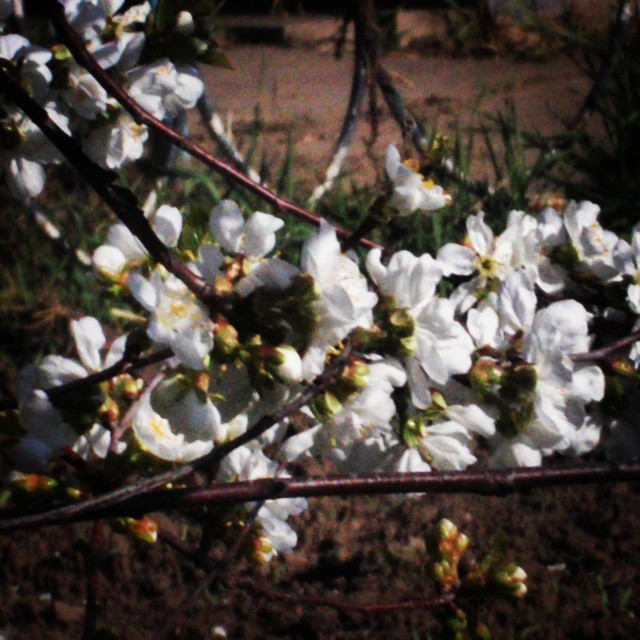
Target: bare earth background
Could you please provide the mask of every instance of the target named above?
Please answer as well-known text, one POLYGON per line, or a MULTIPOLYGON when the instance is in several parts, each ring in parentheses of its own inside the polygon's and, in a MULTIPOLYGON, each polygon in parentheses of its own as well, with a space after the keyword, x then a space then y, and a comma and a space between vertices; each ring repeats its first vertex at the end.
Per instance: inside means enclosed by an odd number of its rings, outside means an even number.
MULTIPOLYGON (((529 575, 530 592, 523 602, 493 604, 482 617, 497 639, 632 639, 638 637, 640 535, 640 498, 637 485, 620 485, 531 492, 528 496, 502 499, 464 496, 424 497, 408 501, 394 498, 322 499, 292 524, 300 534, 300 546, 284 562, 276 561, 263 572, 273 591, 335 597, 344 601, 373 603, 429 596, 424 539, 440 517, 449 517, 473 538, 472 554, 488 548, 493 537, 503 530, 512 546, 513 556, 529 575)), ((323 173, 341 122, 348 97, 351 68, 350 55, 336 62, 326 39, 334 33, 338 23, 321 18, 292 39, 295 47, 239 46, 228 50, 236 71, 215 70, 207 74, 208 87, 222 112, 232 112, 238 140, 252 127, 255 106, 259 104, 264 134, 263 152, 268 163, 278 164, 291 138, 299 163, 294 172, 311 191, 315 177, 323 173)), ((522 127, 549 133, 559 129, 558 118, 571 116, 589 83, 567 58, 525 63, 498 58, 472 59, 428 58, 406 51, 389 54, 387 61, 414 112, 446 133, 460 121, 467 127, 478 123, 467 111, 482 92, 481 112, 496 112, 508 97, 515 102, 522 127)), ((0 538, 0 628, 9 640, 41 638, 61 640, 80 637, 84 607, 83 555, 87 547, 88 528, 77 526, 0 538)), ((213 587, 211 595, 198 602, 176 629, 174 638, 213 638, 213 627, 224 626, 229 638, 352 639, 378 638, 427 639, 434 630, 434 615, 426 610, 369 615, 284 603, 271 596, 213 587)), ((101 626, 112 629, 119 639, 132 640, 152 639, 173 609, 192 592, 204 575, 162 545, 140 550, 113 535, 100 562, 101 626)), ((373 181, 386 145, 401 138, 383 109, 380 136, 374 147, 375 167, 365 152, 369 124, 362 121, 346 167, 347 179, 360 184, 373 181)), ((229 577, 256 576, 256 569, 240 562, 229 577)), ((476 178, 483 177, 483 156, 475 157, 476 178)))

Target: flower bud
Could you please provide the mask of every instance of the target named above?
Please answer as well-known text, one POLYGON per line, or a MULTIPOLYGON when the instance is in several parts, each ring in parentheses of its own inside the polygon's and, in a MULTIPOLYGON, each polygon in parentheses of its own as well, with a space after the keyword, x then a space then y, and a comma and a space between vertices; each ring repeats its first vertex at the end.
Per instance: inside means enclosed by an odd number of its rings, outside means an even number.
POLYGON ((238 333, 234 326, 225 321, 217 321, 214 327, 215 336, 214 345, 214 356, 219 359, 227 359, 235 354, 239 346, 238 333))
POLYGON ((518 598, 522 598, 527 592, 527 587, 525 583, 527 576, 526 572, 520 567, 511 563, 495 572, 490 581, 491 586, 493 586, 503 595, 518 598))
POLYGON ((270 540, 265 536, 253 538, 249 554, 250 559, 259 564, 266 564, 272 559, 275 554, 275 550, 270 540))
POLYGON ((11 484, 13 488, 31 496, 40 495, 44 495, 52 493, 58 488, 58 482, 54 479, 47 476, 34 474, 25 474, 18 472, 13 472, 11 479, 11 484))
POLYGON ((365 388, 369 377, 370 369, 366 362, 365 362, 359 358, 351 358, 350 362, 345 367, 340 378, 340 384, 344 384, 351 393, 365 388))
POLYGON ((104 424, 108 425, 116 423, 120 417, 120 409, 116 401, 108 395, 99 410, 99 414, 104 424))
POLYGON ((404 309, 396 309, 390 314, 389 319, 390 330, 396 335, 400 337, 405 337, 413 335, 415 328, 415 322, 411 314, 408 309, 402 308, 404 309))
POLYGON ((118 248, 108 245, 102 245, 95 250, 91 258, 94 271, 105 281, 112 284, 121 283, 121 278, 127 265, 127 261, 124 255, 118 248))
POLYGON ((469 544, 469 538, 460 532, 454 523, 444 518, 438 524, 427 544, 427 548, 434 562, 432 569, 432 577, 439 585, 442 590, 449 591, 457 587, 460 583, 458 572, 459 560, 469 544))
POLYGON ((195 30, 195 25, 193 17, 191 13, 187 11, 180 11, 177 16, 176 21, 175 32, 183 36, 189 36, 193 34, 195 30))
POLYGON ((284 384, 293 385, 302 381, 303 377, 302 372, 302 362, 298 353, 292 346, 284 345, 275 348, 272 358, 275 362, 269 368, 277 379, 284 384))
POLYGON ((325 392, 317 396, 312 403, 311 408, 314 415, 320 422, 327 422, 329 421, 342 410, 343 406, 333 393, 326 391, 325 392))
POLYGON ((129 517, 118 518, 110 522, 111 526, 118 532, 128 535, 134 539, 147 544, 153 544, 157 541, 158 533, 158 524, 152 519, 146 516, 140 519, 136 519, 129 517))
POLYGON ((608 360, 607 364, 613 374, 623 377, 638 378, 639 375, 633 363, 628 357, 620 356, 615 356, 608 360))
POLYGON ((418 445, 424 434, 424 422, 418 418, 410 417, 403 421, 403 422, 400 426, 400 435, 403 442, 408 448, 412 448, 418 445))

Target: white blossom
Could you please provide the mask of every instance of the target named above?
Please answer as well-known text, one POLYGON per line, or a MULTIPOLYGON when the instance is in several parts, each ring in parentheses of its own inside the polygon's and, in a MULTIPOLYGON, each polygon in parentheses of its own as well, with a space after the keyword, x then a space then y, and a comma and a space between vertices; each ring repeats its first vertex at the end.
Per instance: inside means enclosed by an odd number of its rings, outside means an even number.
POLYGON ((451 197, 439 186, 434 184, 432 180, 427 180, 419 173, 400 161, 400 155, 395 146, 391 145, 387 148, 385 166, 388 177, 392 184, 392 193, 390 205, 397 210, 400 216, 407 216, 417 211, 431 211, 439 209, 451 203, 451 197))
POLYGON ((251 215, 248 220, 245 220, 237 204, 230 200, 223 200, 213 210, 210 217, 210 224, 211 232, 222 248, 228 252, 246 255, 252 257, 259 258, 263 257, 273 249, 276 243, 275 232, 284 226, 283 220, 262 212, 256 212, 251 215))
POLYGON ((322 220, 320 230, 309 239, 303 247, 301 260, 302 270, 313 277, 318 296, 314 309, 316 320, 312 338, 303 357, 303 371, 305 380, 310 380, 321 373, 324 367, 326 349, 342 340, 356 327, 370 328, 373 319, 372 311, 378 299, 376 294, 368 289, 367 284, 356 263, 342 252, 333 226, 322 220))

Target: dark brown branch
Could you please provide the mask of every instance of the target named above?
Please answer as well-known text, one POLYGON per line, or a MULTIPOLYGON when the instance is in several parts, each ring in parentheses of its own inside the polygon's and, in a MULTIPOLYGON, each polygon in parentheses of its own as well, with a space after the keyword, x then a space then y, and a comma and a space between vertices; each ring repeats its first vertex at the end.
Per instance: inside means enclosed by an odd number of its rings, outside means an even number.
MULTIPOLYGON (((263 199, 276 209, 293 215, 316 226, 320 225, 321 218, 310 212, 281 198, 263 186, 258 184, 229 164, 215 157, 204 149, 152 116, 130 97, 124 88, 100 66, 88 50, 81 38, 68 23, 62 5, 56 0, 43 0, 46 4, 47 11, 62 42, 68 47, 77 63, 87 70, 100 84, 106 91, 122 105, 138 124, 143 124, 153 129, 165 137, 173 144, 218 172, 263 199)), ((344 238, 348 237, 349 231, 336 225, 336 231, 339 237, 344 238)), ((379 247, 376 243, 363 239, 360 244, 370 248, 379 247)))
MULTIPOLYGON (((350 602, 344 599, 318 595, 296 594, 286 593, 274 589, 265 583, 247 578, 228 578, 220 576, 221 581, 230 589, 238 588, 249 591, 256 595, 273 600, 311 607, 326 607, 350 613, 373 614, 382 614, 394 611, 422 609, 438 607, 449 603, 455 598, 455 594, 447 594, 430 598, 421 598, 391 602, 379 602, 375 604, 350 602)), ((158 537, 191 563, 204 570, 211 571, 214 564, 212 560, 199 558, 197 553, 174 534, 164 528, 159 528, 158 537)))
POLYGON ((640 340, 640 330, 636 330, 627 336, 611 344, 596 350, 579 354, 572 355, 571 358, 574 362, 600 362, 607 361, 610 356, 620 349, 633 344, 640 340))
POLYGON ((219 117, 217 116, 215 104, 212 99, 208 96, 205 89, 196 106, 200 115, 201 121, 221 151, 234 166, 253 181, 260 184, 262 183, 260 177, 247 163, 233 143, 225 134, 217 129, 214 124, 214 119, 219 117))
POLYGON ((98 503, 94 500, 77 505, 72 513, 58 509, 22 517, 0 518, 0 533, 78 521, 85 521, 100 517, 133 516, 155 511, 164 511, 194 507, 222 505, 283 498, 369 495, 405 493, 449 494, 466 493, 487 496, 502 496, 514 493, 523 493, 536 488, 589 484, 614 483, 640 480, 640 462, 629 463, 602 462, 597 463, 563 466, 481 471, 405 473, 356 477, 297 480, 290 478, 266 479, 232 483, 217 483, 207 488, 166 489, 141 492, 138 484, 132 487, 123 500, 98 503))
POLYGON ((631 2, 627 0, 618 0, 615 19, 611 32, 606 53, 590 90, 576 114, 567 125, 568 133, 574 133, 583 128, 591 114, 596 110, 605 92, 609 79, 617 61, 627 41, 630 29, 631 12, 631 2))
POLYGON ((175 254, 158 238, 139 206, 137 200, 132 192, 116 183, 117 176, 114 172, 103 169, 86 155, 77 141, 59 127, 50 117, 45 109, 37 103, 31 97, 4 69, 0 69, 0 89, 10 101, 23 111, 88 183, 141 243, 153 259, 177 277, 192 291, 200 297, 205 293, 206 285, 204 281, 179 260, 175 254))

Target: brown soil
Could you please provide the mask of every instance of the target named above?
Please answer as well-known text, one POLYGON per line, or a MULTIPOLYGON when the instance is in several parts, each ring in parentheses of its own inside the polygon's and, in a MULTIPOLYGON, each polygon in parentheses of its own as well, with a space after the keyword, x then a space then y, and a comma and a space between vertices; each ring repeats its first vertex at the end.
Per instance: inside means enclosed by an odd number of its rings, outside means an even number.
MULTIPOLYGON (((522 602, 495 602, 481 615, 497 639, 632 639, 638 637, 640 550, 640 498, 637 486, 626 485, 535 491, 524 497, 493 498, 438 496, 403 501, 398 498, 322 499, 294 522, 301 544, 285 561, 273 561, 265 576, 274 592, 336 598, 346 602, 373 603, 429 596, 424 538, 440 517, 448 516, 472 537, 474 553, 488 548, 493 537, 504 530, 514 558, 528 572, 530 593, 522 602)), ((223 112, 232 112, 239 140, 251 126, 255 106, 259 104, 264 124, 263 153, 275 165, 291 137, 299 163, 295 172, 313 188, 313 177, 322 174, 339 128, 349 91, 350 59, 336 60, 324 48, 239 47, 229 51, 237 70, 208 72, 208 86, 223 112)), ((499 58, 460 60, 421 57, 406 51, 388 55, 387 63, 417 115, 448 132, 460 121, 469 127, 478 121, 468 108, 484 90, 481 112, 495 113, 507 98, 515 102, 522 126, 548 133, 558 129, 558 118, 572 114, 588 83, 567 59, 522 64, 499 58)), ((87 549, 88 527, 80 526, 24 532, 0 539, 0 636, 9 640, 81 638, 85 594, 83 559, 87 549)), ((367 615, 287 602, 239 589, 215 589, 191 608, 174 633, 174 638, 214 638, 213 627, 224 626, 230 638, 350 639, 363 638, 430 638, 437 626, 432 612, 422 610, 367 615)), ((195 589, 204 574, 163 545, 140 549, 112 535, 99 562, 100 626, 112 630, 122 640, 153 638, 173 610, 195 589)), ((376 171, 365 153, 368 127, 363 121, 346 166, 348 178, 359 183, 370 182, 376 171)), ((373 148, 378 170, 385 145, 401 138, 386 113, 380 118, 380 135, 373 148)), ((263 579, 261 571, 240 562, 228 577, 263 579)), ((486 168, 480 155, 475 160, 479 178, 486 168)))
MULTIPOLYGON (((525 497, 491 498, 465 497, 427 497, 411 500, 367 498, 361 500, 321 499, 294 524, 300 535, 300 546, 284 561, 273 561, 266 577, 270 589, 278 593, 334 598, 340 601, 370 604, 429 597, 424 539, 440 517, 448 516, 472 537, 472 553, 487 549, 498 532, 506 533, 512 556, 527 570, 530 590, 523 602, 494 601, 481 610, 481 619, 488 624, 495 638, 562 640, 636 639, 640 601, 638 589, 640 546, 639 488, 628 485, 535 491, 525 497)), ((84 594, 83 557, 87 547, 87 529, 79 526, 46 531, 38 534, 20 533, 0 543, 0 626, 11 640, 41 638, 60 640, 81 636, 84 594)), ((425 610, 364 614, 290 603, 244 589, 215 591, 195 604, 183 618, 171 638, 212 638, 211 628, 222 625, 230 638, 351 639, 380 638, 428 638, 438 626, 432 613, 425 610)), ((112 629, 121 640, 142 640, 153 638, 171 613, 193 591, 205 574, 162 545, 138 550, 113 535, 100 562, 101 626, 112 629)), ((231 580, 252 578, 262 585, 261 571, 242 563, 227 574, 231 580)))
MULTIPOLYGON (((341 60, 335 58, 330 34, 334 35, 339 22, 325 17, 315 31, 306 22, 291 29, 292 39, 300 45, 293 48, 274 46, 236 46, 227 50, 235 69, 206 69, 207 86, 222 115, 230 118, 241 149, 248 146, 247 135, 255 125, 257 112, 261 123, 261 144, 257 154, 276 175, 288 143, 292 144, 296 160, 294 174, 309 193, 323 177, 341 126, 350 91, 352 58, 348 50, 341 60)), ((569 119, 574 113, 591 84, 572 60, 558 54, 547 60, 518 62, 504 57, 464 58, 426 57, 407 49, 388 53, 384 62, 413 113, 430 128, 451 136, 457 127, 471 131, 513 102, 521 128, 546 134, 562 131, 562 118, 569 119)), ((402 144, 400 131, 390 115, 380 95, 378 101, 379 135, 372 146, 367 102, 343 171, 346 184, 369 185, 382 170, 382 160, 387 144, 402 144)), ((486 154, 479 143, 472 168, 476 179, 491 177, 486 154)), ((209 144, 195 114, 190 122, 196 137, 209 144)))

